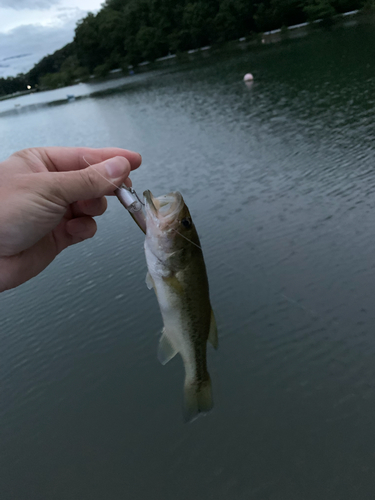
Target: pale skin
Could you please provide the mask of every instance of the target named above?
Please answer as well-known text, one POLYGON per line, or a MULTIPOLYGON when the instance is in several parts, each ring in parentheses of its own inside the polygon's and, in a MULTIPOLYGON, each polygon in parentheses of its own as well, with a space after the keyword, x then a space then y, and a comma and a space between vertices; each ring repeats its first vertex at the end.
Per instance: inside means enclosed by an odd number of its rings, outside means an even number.
POLYGON ((100 149, 51 147, 25 149, 14 154, 0 164, 0 292, 16 287, 42 272, 60 252, 69 246, 93 237, 97 229, 94 217, 102 215, 106 211, 107 203, 105 195, 113 194, 114 190, 123 183, 130 185, 129 173, 141 165, 141 157, 138 153, 118 148, 104 148, 100 149))

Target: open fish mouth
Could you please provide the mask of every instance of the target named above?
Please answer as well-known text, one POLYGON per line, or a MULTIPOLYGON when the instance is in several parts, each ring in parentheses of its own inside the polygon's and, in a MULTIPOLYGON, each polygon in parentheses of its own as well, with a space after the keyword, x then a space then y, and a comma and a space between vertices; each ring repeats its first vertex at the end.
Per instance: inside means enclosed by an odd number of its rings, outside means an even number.
POLYGON ((179 213, 183 207, 184 203, 182 196, 179 192, 174 192, 163 195, 158 197, 154 197, 151 192, 148 190, 143 193, 145 199, 146 213, 150 214, 159 219, 172 219, 176 217, 179 213))

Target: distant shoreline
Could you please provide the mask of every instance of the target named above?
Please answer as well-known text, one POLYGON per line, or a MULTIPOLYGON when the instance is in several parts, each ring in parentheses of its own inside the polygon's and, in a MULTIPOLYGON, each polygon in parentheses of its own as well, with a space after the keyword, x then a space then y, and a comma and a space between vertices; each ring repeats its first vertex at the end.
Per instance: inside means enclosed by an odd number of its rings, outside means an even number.
MULTIPOLYGON (((320 29, 328 22, 333 26, 352 26, 359 23, 363 20, 364 10, 355 10, 336 15, 328 20, 322 19, 281 28, 274 30, 256 34, 225 42, 222 46, 217 44, 194 49, 178 54, 170 54, 166 56, 155 59, 155 61, 144 61, 140 63, 135 67, 128 65, 128 73, 120 67, 109 72, 105 79, 118 76, 124 76, 138 72, 146 71, 149 69, 155 69, 160 63, 164 63, 175 60, 186 60, 190 56, 207 53, 207 51, 219 51, 226 48, 243 45, 247 46, 249 45, 258 46, 266 44, 277 43, 290 39, 300 38, 308 35, 320 29)), ((97 80, 102 78, 91 75, 90 79, 97 80)))
MULTIPOLYGON (((326 22, 331 20, 319 19, 315 20, 315 21, 303 23, 265 32, 263 33, 261 43, 276 43, 288 39, 299 38, 299 37, 308 35, 315 27, 319 27, 326 22)), ((333 25, 350 26, 359 23, 358 17, 363 14, 363 10, 354 10, 341 14, 335 15, 331 21, 333 25)))
MULTIPOLYGON (((219 51, 227 47, 240 46, 243 44, 258 46, 264 44, 277 43, 285 40, 303 37, 322 28, 327 20, 323 19, 319 19, 312 22, 308 22, 281 28, 274 30, 256 34, 250 36, 228 41, 221 45, 216 44, 211 46, 206 46, 177 54, 170 54, 166 56, 155 59, 155 61, 144 61, 135 66, 129 65, 127 69, 129 73, 132 72, 138 72, 149 69, 149 67, 155 68, 158 64, 176 60, 186 60, 189 56, 207 53, 208 50, 219 51)), ((363 10, 356 10, 336 15, 328 21, 334 26, 350 26, 361 22, 360 18, 364 15, 363 10)), ((119 76, 127 76, 127 71, 120 68, 111 70, 105 78, 119 76)), ((95 80, 103 78, 92 75, 89 78, 95 80)))
POLYGON ((31 94, 37 92, 36 88, 28 90, 23 91, 19 91, 15 93, 6 95, 0 97, 0 101, 6 100, 18 97, 25 95, 31 94))
MULTIPOLYGON (((175 60, 181 61, 198 54, 204 54, 211 50, 216 51, 235 46, 258 46, 266 44, 277 43, 290 39, 300 38, 306 36, 320 28, 327 22, 334 26, 351 26, 363 22, 365 13, 363 10, 355 10, 336 15, 332 18, 327 20, 323 19, 319 19, 311 22, 307 22, 260 33, 226 42, 222 45, 214 44, 216 45, 202 47, 177 54, 171 54, 155 59, 155 61, 144 61, 135 66, 129 65, 127 69, 119 68, 112 70, 105 76, 99 76, 91 75, 88 79, 75 81, 74 84, 81 83, 87 83, 126 76, 156 68, 160 65, 167 64, 175 60)), ((0 97, 0 101, 6 100, 30 94, 39 91, 48 91, 52 88, 41 88, 37 90, 35 89, 22 91, 0 97)))

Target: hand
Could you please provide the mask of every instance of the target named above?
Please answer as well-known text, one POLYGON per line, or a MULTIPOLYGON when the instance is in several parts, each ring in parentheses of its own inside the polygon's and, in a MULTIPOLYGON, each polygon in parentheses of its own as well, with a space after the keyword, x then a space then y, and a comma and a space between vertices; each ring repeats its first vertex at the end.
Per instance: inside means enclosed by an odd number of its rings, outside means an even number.
POLYGON ((124 182, 130 187, 131 182, 128 178, 130 171, 139 167, 142 157, 137 153, 117 148, 106 148, 100 149, 51 147, 26 149, 16 153, 0 164, 0 292, 17 286, 35 276, 45 269, 62 250, 69 246, 94 236, 97 227, 93 217, 103 214, 108 205, 104 195, 112 194, 116 188, 124 182))

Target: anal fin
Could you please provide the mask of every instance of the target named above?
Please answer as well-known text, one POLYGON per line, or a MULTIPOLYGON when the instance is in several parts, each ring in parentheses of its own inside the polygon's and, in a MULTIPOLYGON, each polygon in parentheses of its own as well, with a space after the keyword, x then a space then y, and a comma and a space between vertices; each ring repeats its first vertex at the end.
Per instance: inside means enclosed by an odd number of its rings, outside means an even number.
POLYGON ((163 328, 162 335, 159 341, 157 357, 161 364, 164 365, 174 357, 177 353, 178 352, 173 346, 165 333, 165 331, 163 328))

